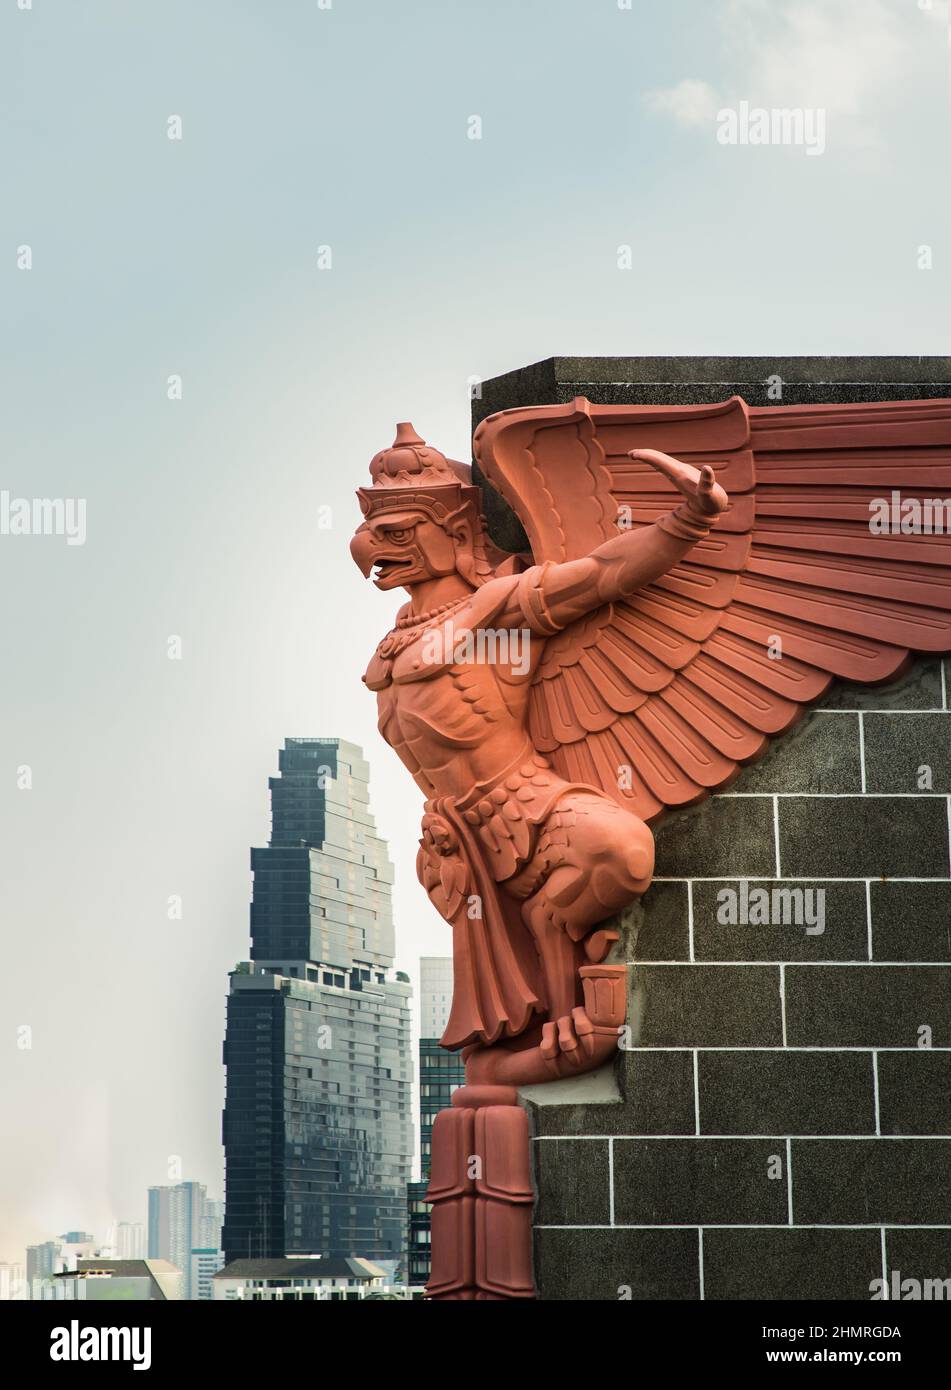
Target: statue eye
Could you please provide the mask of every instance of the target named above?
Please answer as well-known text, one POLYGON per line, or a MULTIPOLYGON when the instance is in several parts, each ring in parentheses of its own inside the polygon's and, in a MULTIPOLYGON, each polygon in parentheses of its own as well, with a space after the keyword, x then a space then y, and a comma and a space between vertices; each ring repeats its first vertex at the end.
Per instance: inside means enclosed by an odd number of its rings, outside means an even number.
POLYGON ((387 534, 389 539, 397 543, 402 543, 410 538, 412 534, 412 528, 399 528, 389 530, 387 534))

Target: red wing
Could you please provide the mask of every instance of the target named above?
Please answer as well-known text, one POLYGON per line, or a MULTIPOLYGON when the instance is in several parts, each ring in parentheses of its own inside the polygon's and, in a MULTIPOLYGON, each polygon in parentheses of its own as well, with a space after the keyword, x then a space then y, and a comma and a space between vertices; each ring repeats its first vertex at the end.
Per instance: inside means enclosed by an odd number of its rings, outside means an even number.
POLYGON ((919 503, 948 496, 951 520, 951 400, 749 409, 735 397, 719 407, 596 406, 578 398, 572 405, 505 412, 482 422, 474 441, 481 468, 521 516, 537 561, 577 558, 625 525, 646 525, 674 506, 680 496, 658 471, 626 457, 631 448, 658 448, 696 464, 711 463, 732 504, 713 533, 661 579, 625 602, 605 606, 549 641, 534 686, 530 719, 533 741, 569 779, 594 783, 647 820, 722 787, 827 688, 833 677, 875 683, 896 674, 911 652, 951 651, 951 537, 943 534, 874 534, 870 527, 873 505, 893 498, 919 503))

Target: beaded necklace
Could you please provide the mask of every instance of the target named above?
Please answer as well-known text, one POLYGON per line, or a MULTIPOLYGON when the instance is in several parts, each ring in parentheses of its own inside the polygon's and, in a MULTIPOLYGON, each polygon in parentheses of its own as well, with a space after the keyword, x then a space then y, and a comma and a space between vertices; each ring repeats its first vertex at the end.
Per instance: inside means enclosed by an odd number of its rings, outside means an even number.
POLYGON ((377 655, 384 660, 392 660, 419 638, 423 630, 432 626, 469 601, 472 595, 466 594, 457 599, 417 614, 411 613, 397 619, 396 626, 386 635, 377 648, 377 655))

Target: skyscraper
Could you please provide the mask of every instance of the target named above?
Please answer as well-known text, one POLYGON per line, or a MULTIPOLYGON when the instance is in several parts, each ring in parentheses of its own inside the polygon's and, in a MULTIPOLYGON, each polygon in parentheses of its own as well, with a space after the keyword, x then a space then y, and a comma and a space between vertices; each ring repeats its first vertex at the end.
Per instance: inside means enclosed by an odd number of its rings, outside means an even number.
POLYGON ((395 1266, 403 1257, 406 1219, 405 1195, 411 1156, 409 983, 393 971, 392 868, 368 808, 368 767, 358 747, 338 739, 288 739, 279 755, 280 776, 271 779, 272 831, 268 847, 252 850, 251 961, 239 964, 231 975, 224 1056, 228 1073, 223 1129, 226 1160, 226 1212, 223 1242, 226 1260, 316 1254, 339 1258, 360 1257, 395 1266))
POLYGON ((419 1047, 420 1109, 420 1157, 421 1181, 409 1184, 408 1282, 414 1285, 426 1284, 430 1271, 430 1209, 425 1200, 430 1170, 432 1125, 437 1113, 450 1105, 453 1090, 464 1084, 464 1066, 460 1056, 441 1048, 439 1039, 445 1028, 451 1004, 453 985, 453 963, 451 957, 423 957, 420 961, 420 1036, 419 1047))
POLYGON ((197 1249, 218 1249, 222 1217, 221 1203, 208 1198, 204 1185, 190 1181, 171 1186, 149 1188, 148 1258, 168 1260, 182 1272, 181 1295, 183 1299, 198 1298, 198 1292, 192 1285, 192 1250, 197 1249))

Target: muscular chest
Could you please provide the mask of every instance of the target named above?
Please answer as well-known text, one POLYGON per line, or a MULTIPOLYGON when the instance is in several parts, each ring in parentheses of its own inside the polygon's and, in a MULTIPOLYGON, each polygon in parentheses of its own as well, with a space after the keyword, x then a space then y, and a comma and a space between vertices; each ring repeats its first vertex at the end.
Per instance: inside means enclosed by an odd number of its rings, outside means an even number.
POLYGON ((522 718, 527 701, 527 670, 521 674, 511 661, 505 663, 479 658, 479 653, 455 653, 469 658, 458 661, 434 658, 424 642, 414 641, 388 657, 385 642, 368 668, 366 681, 377 693, 380 731, 391 745, 439 744, 445 747, 472 747, 491 735, 492 729, 522 718))

